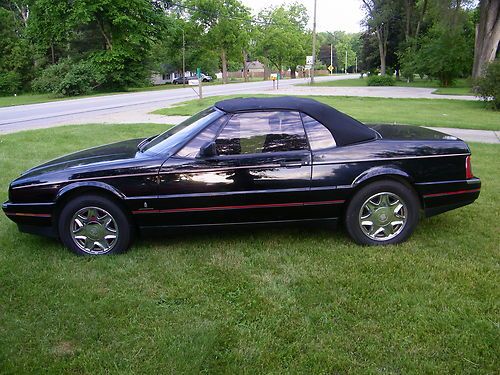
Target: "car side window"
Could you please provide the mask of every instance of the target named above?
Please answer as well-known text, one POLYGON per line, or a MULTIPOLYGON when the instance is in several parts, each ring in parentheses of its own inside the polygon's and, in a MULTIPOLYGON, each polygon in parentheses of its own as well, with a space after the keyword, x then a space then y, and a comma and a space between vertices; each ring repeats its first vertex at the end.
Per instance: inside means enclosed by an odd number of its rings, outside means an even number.
POLYGON ((308 115, 301 113, 302 118, 307 135, 311 148, 313 151, 335 147, 336 145, 335 139, 329 129, 319 122, 313 118, 308 115))
POLYGON ((185 145, 182 149, 178 151, 176 155, 180 157, 189 158, 196 158, 202 147, 208 143, 214 140, 217 133, 220 128, 227 120, 228 116, 222 116, 209 125, 202 131, 185 145))
POLYGON ((219 135, 216 140, 217 155, 229 155, 252 154, 304 150, 308 149, 308 144, 303 125, 300 116, 299 112, 279 111, 255 112, 237 114, 233 115, 219 135))

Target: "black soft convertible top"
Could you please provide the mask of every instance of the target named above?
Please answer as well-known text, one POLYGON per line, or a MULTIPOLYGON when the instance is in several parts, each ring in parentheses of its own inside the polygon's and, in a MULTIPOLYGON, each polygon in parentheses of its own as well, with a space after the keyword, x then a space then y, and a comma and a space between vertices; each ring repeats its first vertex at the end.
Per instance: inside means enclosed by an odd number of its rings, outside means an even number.
POLYGON ((312 99, 287 96, 263 98, 235 98, 217 102, 214 107, 228 113, 232 113, 252 111, 275 110, 290 110, 302 112, 312 117, 324 125, 331 131, 335 138, 337 145, 341 146, 366 141, 371 140, 376 138, 376 133, 365 125, 349 116, 325 104, 312 99))

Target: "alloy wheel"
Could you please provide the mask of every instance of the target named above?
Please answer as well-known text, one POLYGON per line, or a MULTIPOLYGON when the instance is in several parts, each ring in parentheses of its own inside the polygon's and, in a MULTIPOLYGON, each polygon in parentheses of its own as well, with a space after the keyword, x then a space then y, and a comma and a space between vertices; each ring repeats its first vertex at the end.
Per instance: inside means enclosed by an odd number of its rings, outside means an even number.
POLYGON ((74 242, 80 249, 86 253, 94 255, 101 255, 107 253, 113 249, 117 242, 119 233, 117 223, 111 214, 102 208, 96 207, 84 207, 77 211, 73 216, 70 225, 70 233, 74 242))
POLYGON ((369 197, 363 204, 359 212, 359 225, 365 235, 371 239, 377 241, 386 241, 395 237, 402 232, 407 222, 408 213, 406 203, 397 195, 390 192, 380 192, 369 197))

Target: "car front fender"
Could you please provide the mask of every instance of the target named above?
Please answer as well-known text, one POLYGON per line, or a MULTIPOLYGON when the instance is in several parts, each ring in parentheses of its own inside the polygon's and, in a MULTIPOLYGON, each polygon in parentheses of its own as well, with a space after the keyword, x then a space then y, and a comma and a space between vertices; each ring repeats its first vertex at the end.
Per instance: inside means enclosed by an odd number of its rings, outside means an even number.
POLYGON ((80 181, 82 182, 77 182, 67 185, 60 189, 56 196, 56 202, 71 192, 73 192, 78 189, 82 189, 87 188, 85 189, 99 190, 101 189, 107 192, 111 193, 115 196, 120 199, 124 199, 126 196, 114 187, 108 184, 98 181, 80 181))

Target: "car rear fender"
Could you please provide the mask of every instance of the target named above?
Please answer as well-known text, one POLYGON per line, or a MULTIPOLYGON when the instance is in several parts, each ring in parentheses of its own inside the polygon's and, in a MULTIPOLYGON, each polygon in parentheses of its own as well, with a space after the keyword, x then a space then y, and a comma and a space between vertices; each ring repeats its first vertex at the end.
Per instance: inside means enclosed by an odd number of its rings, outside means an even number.
POLYGON ((353 188, 360 185, 360 184, 364 184, 367 180, 377 177, 384 176, 398 176, 403 178, 410 183, 412 180, 408 173, 402 170, 395 166, 377 166, 379 167, 374 167, 367 170, 363 172, 354 179, 352 183, 353 188))
POLYGON ((422 207, 422 197, 418 193, 413 185, 413 178, 405 171, 401 169, 396 166, 377 166, 369 169, 363 172, 354 179, 351 186, 355 189, 358 189, 363 186, 374 181, 384 179, 390 179, 398 181, 406 185, 414 191, 418 198, 422 207))

